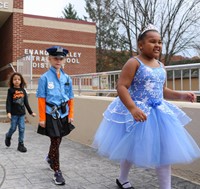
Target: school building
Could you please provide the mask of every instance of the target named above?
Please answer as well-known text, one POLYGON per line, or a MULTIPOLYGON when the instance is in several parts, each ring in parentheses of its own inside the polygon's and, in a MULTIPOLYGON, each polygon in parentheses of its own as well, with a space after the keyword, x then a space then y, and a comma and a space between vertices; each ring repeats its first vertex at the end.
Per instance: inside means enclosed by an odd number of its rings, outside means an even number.
POLYGON ((49 67, 47 56, 48 55, 45 49, 54 45, 59 45, 69 50, 66 60, 66 63, 63 68, 69 75, 85 73, 92 73, 96 72, 96 27, 95 23, 83 21, 72 20, 68 19, 39 16, 24 14, 23 11, 23 0, 0 0, 0 86, 5 86, 9 75, 17 68, 17 62, 19 59, 25 61, 22 63, 29 63, 32 59, 32 73, 34 78, 39 78, 41 74, 45 72, 49 67), (30 60, 30 53, 32 58, 30 60))

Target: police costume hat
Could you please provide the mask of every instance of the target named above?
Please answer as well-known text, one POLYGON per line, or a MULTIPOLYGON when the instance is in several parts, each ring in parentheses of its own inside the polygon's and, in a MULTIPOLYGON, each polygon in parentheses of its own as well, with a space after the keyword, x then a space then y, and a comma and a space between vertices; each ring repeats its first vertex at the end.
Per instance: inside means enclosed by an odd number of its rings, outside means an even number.
POLYGON ((46 49, 46 50, 49 54, 51 56, 58 57, 62 57, 60 58, 65 57, 66 57, 67 53, 68 55, 68 50, 60 46, 53 46, 51 47, 46 49))

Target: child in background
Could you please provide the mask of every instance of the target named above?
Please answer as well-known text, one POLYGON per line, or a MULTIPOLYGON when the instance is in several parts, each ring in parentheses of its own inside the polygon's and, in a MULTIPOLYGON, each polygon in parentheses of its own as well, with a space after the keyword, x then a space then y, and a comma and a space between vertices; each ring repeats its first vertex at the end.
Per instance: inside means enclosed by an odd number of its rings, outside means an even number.
POLYGON ((11 144, 11 138, 16 129, 18 125, 19 135, 18 141, 19 141, 17 150, 21 152, 25 152, 28 150, 27 149, 24 145, 25 122, 25 107, 26 107, 30 115, 34 116, 35 118, 36 114, 32 112, 28 102, 28 97, 26 92, 24 88, 26 85, 25 81, 21 74, 15 72, 10 78, 9 83, 9 87, 7 95, 6 106, 7 115, 11 120, 11 124, 10 128, 6 134, 5 143, 5 144, 8 148, 11 144))
POLYGON ((129 183, 128 178, 129 171, 133 163, 138 167, 156 168, 160 189, 171 189, 171 164, 184 163, 188 163, 200 157, 200 150, 196 143, 186 130, 184 126, 190 122, 191 120, 183 111, 174 105, 166 101, 164 98, 174 100, 179 99, 187 101, 194 102, 195 98, 194 94, 190 92, 178 92, 165 87, 166 73, 164 66, 158 59, 162 49, 162 43, 160 35, 155 26, 150 25, 138 36, 138 47, 141 53, 134 58, 130 58, 124 66, 117 84, 117 91, 119 96, 110 104, 104 113, 104 117, 95 136, 93 144, 98 150, 100 154, 108 157, 112 160, 118 160, 120 163, 120 176, 115 180, 120 189, 133 189, 134 187, 129 183))
POLYGON ((67 131, 68 125, 73 122, 73 98, 74 96, 72 88, 72 81, 70 77, 65 73, 61 67, 65 63, 66 57, 68 50, 59 46, 53 46, 47 49, 47 51, 49 54, 49 61, 51 65, 50 69, 40 77, 38 85, 37 95, 38 99, 39 113, 39 125, 46 129, 46 135, 50 137, 50 141, 51 143, 49 148, 49 152, 46 160, 49 164, 50 168, 54 170, 54 181, 56 185, 65 185, 65 180, 60 169, 59 153, 59 149, 63 136, 64 136, 70 133, 67 131))

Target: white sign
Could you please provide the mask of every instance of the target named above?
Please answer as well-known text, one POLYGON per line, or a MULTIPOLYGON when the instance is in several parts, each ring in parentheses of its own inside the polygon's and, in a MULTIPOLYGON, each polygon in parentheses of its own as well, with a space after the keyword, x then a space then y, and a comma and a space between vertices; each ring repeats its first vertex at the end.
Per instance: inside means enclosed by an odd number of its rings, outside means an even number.
MULTIPOLYGON (((24 54, 31 54, 32 56, 32 60, 33 68, 47 68, 49 67, 48 58, 48 52, 46 50, 30 49, 24 49, 24 54)), ((80 62, 79 63, 79 59, 81 56, 81 52, 69 52, 66 57, 66 63, 71 64, 69 63, 74 64, 79 64, 80 62)), ((27 57, 26 57, 28 61, 28 58, 30 62, 30 58, 28 55, 27 57)), ((64 69, 64 64, 63 67, 64 69)))
POLYGON ((8 2, 4 2, 0 1, 0 9, 8 9, 8 2))

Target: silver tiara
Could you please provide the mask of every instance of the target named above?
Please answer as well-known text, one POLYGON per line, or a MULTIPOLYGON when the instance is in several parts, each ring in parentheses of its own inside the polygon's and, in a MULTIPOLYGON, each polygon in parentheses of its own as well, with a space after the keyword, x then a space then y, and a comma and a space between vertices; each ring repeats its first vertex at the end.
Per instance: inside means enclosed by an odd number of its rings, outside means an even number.
POLYGON ((159 32, 158 28, 152 24, 148 24, 147 27, 139 34, 141 35, 147 31, 151 30, 155 30, 155 31, 159 32))

